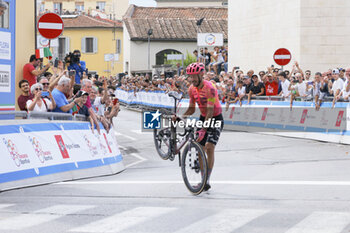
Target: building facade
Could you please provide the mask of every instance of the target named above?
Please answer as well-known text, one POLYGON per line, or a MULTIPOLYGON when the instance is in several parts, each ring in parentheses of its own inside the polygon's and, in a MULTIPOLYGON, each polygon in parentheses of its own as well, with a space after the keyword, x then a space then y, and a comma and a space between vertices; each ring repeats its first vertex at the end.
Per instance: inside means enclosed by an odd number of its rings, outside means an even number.
POLYGON ((227 42, 227 8, 221 7, 201 7, 197 8, 185 7, 139 7, 131 5, 123 19, 124 25, 124 71, 132 72, 136 72, 144 70, 150 70, 155 65, 162 65, 163 59, 165 54, 182 54, 185 56, 192 53, 197 47, 197 32, 208 33, 223 33, 224 38, 227 42), (148 33, 151 28, 153 33, 150 36, 150 67, 148 67, 148 33), (202 18, 204 19, 201 25, 197 26, 197 21, 202 18))
POLYGON ((55 52, 61 60, 70 52, 72 52, 77 49, 81 51, 81 60, 86 62, 86 66, 90 72, 105 76, 114 75, 123 72, 123 48, 122 50, 123 42, 123 29, 121 21, 113 21, 85 15, 76 16, 76 15, 63 17, 65 28, 63 33, 59 38, 58 44, 59 45, 55 52))
POLYGON ((48 12, 54 12, 60 14, 64 14, 67 12, 74 13, 72 12, 79 13, 92 14, 92 11, 99 11, 106 14, 108 19, 116 19, 120 20, 125 13, 129 5, 129 0, 38 0, 38 8, 41 13, 48 12))
POLYGON ((234 66, 239 66, 246 70, 251 68, 255 71, 264 70, 273 63, 276 67, 272 56, 277 48, 286 48, 292 53, 292 62, 284 68, 291 70, 294 61, 298 61, 303 69, 309 69, 314 73, 318 71, 326 71, 330 68, 340 67, 344 68, 349 66, 350 54, 350 31, 348 30, 350 23, 350 17, 348 13, 350 9, 350 1, 344 0, 337 0, 336 2, 323 0, 268 0, 264 1, 256 0, 230 0, 228 8, 229 14, 229 70, 234 66))
POLYGON ((34 0, 3 0, 8 6, 3 15, 0 15, 0 111, 9 111, 17 109, 17 99, 20 94, 20 90, 18 86, 19 81, 23 79, 23 66, 29 62, 30 55, 35 54, 35 4, 34 0))

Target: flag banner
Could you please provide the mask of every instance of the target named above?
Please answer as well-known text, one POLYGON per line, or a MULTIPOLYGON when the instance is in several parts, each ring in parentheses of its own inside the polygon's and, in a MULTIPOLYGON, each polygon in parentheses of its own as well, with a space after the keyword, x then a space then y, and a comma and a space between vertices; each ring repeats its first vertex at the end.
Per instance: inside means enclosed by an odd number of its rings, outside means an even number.
POLYGON ((43 48, 39 49, 36 49, 36 57, 37 59, 46 57, 47 58, 50 60, 52 59, 52 54, 49 48, 43 48))

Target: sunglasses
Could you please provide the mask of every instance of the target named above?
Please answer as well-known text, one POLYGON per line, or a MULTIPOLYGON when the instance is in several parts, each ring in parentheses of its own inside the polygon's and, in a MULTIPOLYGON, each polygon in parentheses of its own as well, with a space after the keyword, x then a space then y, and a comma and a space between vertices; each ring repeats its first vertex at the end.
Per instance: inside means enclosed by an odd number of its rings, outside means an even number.
POLYGON ((42 83, 42 85, 49 85, 49 83, 42 83))
POLYGON ((40 88, 35 88, 36 91, 40 91, 38 90, 42 91, 44 89, 40 88))
POLYGON ((311 75, 311 73, 306 73, 306 75, 311 75))

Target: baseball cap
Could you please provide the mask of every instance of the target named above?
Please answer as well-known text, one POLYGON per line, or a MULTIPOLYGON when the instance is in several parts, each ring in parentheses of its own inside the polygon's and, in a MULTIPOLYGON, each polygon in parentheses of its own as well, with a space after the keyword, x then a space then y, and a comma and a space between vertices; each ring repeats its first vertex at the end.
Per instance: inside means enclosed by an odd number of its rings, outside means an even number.
POLYGON ((337 69, 333 69, 332 72, 332 74, 339 74, 339 70, 337 69))

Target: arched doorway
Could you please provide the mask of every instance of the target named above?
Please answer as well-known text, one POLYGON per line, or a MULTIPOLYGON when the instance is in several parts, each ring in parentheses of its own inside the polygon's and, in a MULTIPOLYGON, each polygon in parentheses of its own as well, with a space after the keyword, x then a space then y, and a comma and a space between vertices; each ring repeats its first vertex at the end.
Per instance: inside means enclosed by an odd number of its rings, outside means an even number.
POLYGON ((172 49, 166 49, 161 51, 156 54, 156 65, 159 65, 168 64, 167 59, 167 55, 170 54, 182 54, 182 53, 176 50, 172 49))

